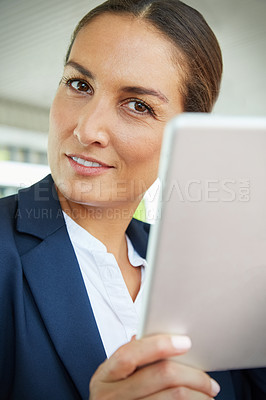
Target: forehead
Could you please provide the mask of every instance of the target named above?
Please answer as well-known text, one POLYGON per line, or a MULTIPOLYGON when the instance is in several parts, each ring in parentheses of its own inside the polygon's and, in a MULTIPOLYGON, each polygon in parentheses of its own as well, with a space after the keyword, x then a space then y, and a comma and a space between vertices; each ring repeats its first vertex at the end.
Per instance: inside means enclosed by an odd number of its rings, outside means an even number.
POLYGON ((70 54, 70 59, 78 62, 86 67, 93 68, 95 73, 105 72, 115 79, 119 78, 122 79, 138 80, 142 83, 158 80, 166 86, 181 83, 181 74, 177 65, 173 60, 173 56, 176 50, 172 43, 153 27, 153 25, 146 21, 129 15, 119 15, 107 13, 95 18, 79 31, 70 54))

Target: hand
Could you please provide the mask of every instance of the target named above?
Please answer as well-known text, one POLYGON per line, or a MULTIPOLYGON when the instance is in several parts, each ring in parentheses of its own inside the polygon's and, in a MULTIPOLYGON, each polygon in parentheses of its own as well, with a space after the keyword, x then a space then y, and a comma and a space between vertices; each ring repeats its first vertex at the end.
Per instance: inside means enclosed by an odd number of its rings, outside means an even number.
POLYGON ((132 341, 121 347, 97 369, 90 382, 90 400, 162 400, 172 399, 185 400, 209 400, 218 394, 220 389, 218 384, 206 374, 201 371, 178 363, 167 358, 186 353, 190 349, 191 343, 188 337, 180 336, 156 335, 132 341))

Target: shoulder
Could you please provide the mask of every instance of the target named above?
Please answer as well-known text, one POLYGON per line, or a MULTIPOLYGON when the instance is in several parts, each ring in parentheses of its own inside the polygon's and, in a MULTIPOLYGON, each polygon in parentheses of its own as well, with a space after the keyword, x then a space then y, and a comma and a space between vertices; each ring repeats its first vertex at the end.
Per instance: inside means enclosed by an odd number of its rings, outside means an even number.
POLYGON ((2 278, 6 270, 10 272, 10 266, 16 266, 19 258, 17 251, 16 240, 16 231, 18 207, 18 199, 17 195, 13 195, 5 198, 0 199, 0 238, 1 236, 0 245, 0 252, 1 256, 0 261, 0 267, 2 278))
MULTIPOLYGON (((52 191, 53 182, 50 176, 49 176, 31 186, 20 190, 17 194, 0 199, 0 252, 1 256, 0 261, 0 268, 3 275, 5 270, 8 274, 20 264, 20 258, 23 254, 37 245, 43 237, 45 237, 50 226, 54 227, 55 223, 53 219, 49 218, 50 212, 49 205, 55 203, 53 215, 57 211, 58 207, 56 198, 52 191)), ((60 226, 60 217, 55 221, 60 226)))
POLYGON ((5 298, 5 302, 1 302, 1 310, 0 314, 4 313, 3 309, 7 306, 9 297, 12 297, 13 290, 22 275, 21 262, 17 249, 15 237, 16 235, 16 224, 17 202, 17 196, 16 195, 1 199, 0 200, 0 238, 1 236, 0 244, 0 277, 1 275, 0 284, 0 297, 5 298))
POLYGON ((1 286, 0 290, 2 294, 2 284, 5 285, 6 279, 9 283, 14 280, 14 273, 21 268, 17 268, 20 264, 20 259, 18 255, 15 240, 16 223, 17 203, 17 196, 15 195, 0 199, 0 238, 1 236, 0 245, 0 253, 1 255, 0 260, 1 286))
POLYGON ((3 216, 4 216, 5 213, 8 212, 8 214, 16 209, 17 205, 17 194, 1 198, 0 201, 0 215, 3 216))
MULTIPOLYGON (((17 211, 17 195, 13 195, 0 199, 0 222, 1 220, 0 229, 0 236, 2 239, 6 238, 12 234, 14 230, 17 211)), ((6 242, 6 240, 1 240, 1 243, 6 242)))

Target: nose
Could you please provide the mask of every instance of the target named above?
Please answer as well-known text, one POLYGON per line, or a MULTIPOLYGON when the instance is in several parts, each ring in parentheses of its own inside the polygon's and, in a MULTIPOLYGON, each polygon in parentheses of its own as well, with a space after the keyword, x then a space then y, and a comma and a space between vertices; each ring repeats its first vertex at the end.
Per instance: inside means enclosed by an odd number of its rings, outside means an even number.
POLYGON ((73 133, 76 138, 82 146, 88 146, 92 144, 102 147, 108 146, 110 139, 110 134, 112 122, 112 117, 111 113, 110 108, 104 100, 91 99, 86 105, 82 107, 79 113, 77 125, 74 130, 73 133))

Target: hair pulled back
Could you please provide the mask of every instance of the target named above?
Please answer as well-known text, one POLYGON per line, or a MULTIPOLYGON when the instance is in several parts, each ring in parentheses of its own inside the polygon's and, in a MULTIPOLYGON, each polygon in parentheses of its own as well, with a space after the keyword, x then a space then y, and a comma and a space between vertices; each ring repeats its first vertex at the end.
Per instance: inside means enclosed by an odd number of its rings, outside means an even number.
POLYGON ((151 24, 162 34, 172 42, 177 50, 177 54, 181 55, 181 60, 177 60, 180 68, 182 68, 183 84, 179 89, 183 98, 184 112, 210 112, 218 96, 223 68, 221 50, 215 35, 203 17, 198 11, 178 0, 108 0, 98 6, 85 15, 79 23, 73 33, 72 38, 66 57, 67 62, 74 42, 79 31, 93 19, 98 16, 105 13, 113 13, 117 14, 126 13, 145 20, 151 24))

